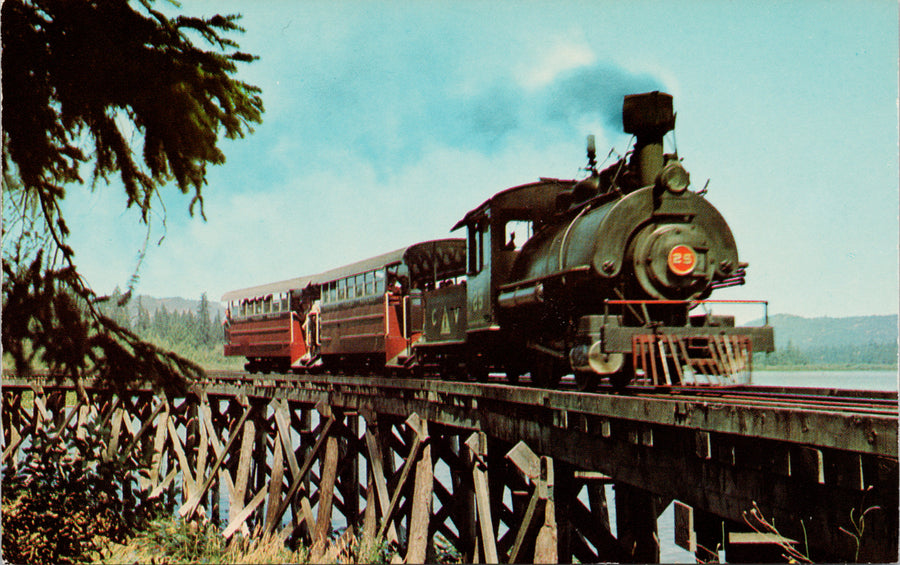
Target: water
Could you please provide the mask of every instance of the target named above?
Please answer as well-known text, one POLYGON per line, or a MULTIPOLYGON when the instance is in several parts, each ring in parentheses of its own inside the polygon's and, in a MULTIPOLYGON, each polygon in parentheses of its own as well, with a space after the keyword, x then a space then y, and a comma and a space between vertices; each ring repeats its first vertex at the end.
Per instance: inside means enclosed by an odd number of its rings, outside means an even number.
POLYGON ((898 391, 898 375, 897 371, 765 371, 756 370, 753 375, 753 384, 764 386, 806 387, 886 391, 898 391))

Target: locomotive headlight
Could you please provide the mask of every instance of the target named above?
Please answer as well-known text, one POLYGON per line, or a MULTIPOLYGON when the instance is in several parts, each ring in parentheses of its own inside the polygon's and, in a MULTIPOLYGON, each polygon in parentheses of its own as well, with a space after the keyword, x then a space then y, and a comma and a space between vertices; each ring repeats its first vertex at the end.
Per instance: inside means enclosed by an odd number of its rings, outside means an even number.
POLYGON ((666 164, 657 177, 657 187, 670 191, 675 194, 681 194, 686 190, 690 183, 689 173, 684 168, 680 162, 673 160, 666 164))

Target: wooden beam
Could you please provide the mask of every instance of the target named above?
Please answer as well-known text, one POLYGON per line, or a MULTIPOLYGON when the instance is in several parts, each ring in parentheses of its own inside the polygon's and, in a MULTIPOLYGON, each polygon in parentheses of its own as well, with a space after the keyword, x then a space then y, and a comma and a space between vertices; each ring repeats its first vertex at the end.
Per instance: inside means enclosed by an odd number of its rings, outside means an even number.
POLYGON ((244 525, 247 519, 253 512, 266 498, 267 490, 262 488, 241 511, 236 513, 223 533, 223 537, 228 539, 240 528, 244 525))
POLYGON ((35 416, 36 430, 42 418, 43 419, 49 421, 53 420, 52 416, 49 414, 43 397, 44 393, 43 387, 38 386, 32 388, 33 394, 33 405, 35 409, 35 416))
POLYGON ((291 485, 284 499, 279 506, 275 516, 275 521, 279 521, 299 489, 305 476, 308 472, 316 458, 319 450, 329 436, 331 428, 335 422, 333 415, 322 424, 320 434, 314 446, 307 456, 302 467, 294 477, 291 485))
POLYGON ((321 466, 321 476, 318 489, 319 495, 318 517, 316 523, 316 527, 313 537, 313 543, 324 543, 327 539, 331 526, 332 509, 336 479, 339 451, 338 438, 330 434, 326 441, 325 454, 321 466))
POLYGON ((163 480, 155 487, 153 489, 149 495, 148 498, 152 499, 160 496, 162 492, 166 490, 171 484, 177 474, 177 469, 172 468, 163 480))
POLYGON ((538 534, 535 547, 534 563, 558 563, 558 535, 555 511, 554 484, 554 468, 552 458, 546 457, 541 457, 541 479, 537 484, 537 489, 545 499, 544 512, 544 523, 538 534))
POLYGON ((9 443, 3 452, 1 461, 5 463, 7 459, 17 452, 18 448, 25 439, 19 432, 18 428, 10 425, 9 432, 10 436, 9 443))
POLYGON ((238 466, 235 478, 235 491, 230 503, 229 511, 230 519, 234 520, 243 509, 246 502, 246 498, 250 475, 252 460, 252 453, 254 446, 256 435, 256 423, 254 418, 248 418, 245 422, 243 428, 240 452, 238 466))
POLYGON ((276 519, 275 514, 280 504, 284 478, 284 464, 283 449, 281 443, 281 432, 277 431, 273 447, 273 463, 271 469, 271 476, 269 481, 267 510, 265 522, 265 531, 274 531, 276 525, 274 523, 276 519))
POLYGON ((196 489, 196 485, 193 476, 192 470, 183 449, 181 442, 174 425, 171 416, 166 417, 166 426, 168 430, 168 434, 173 446, 183 477, 183 497, 188 500, 196 489))
POLYGON ((490 496, 487 477, 487 471, 484 462, 484 458, 487 454, 487 440, 485 432, 477 432, 472 434, 466 442, 466 444, 475 456, 472 472, 481 534, 481 540, 485 556, 486 563, 499 563, 490 504, 490 496))
POLYGON ((525 537, 532 524, 533 520, 540 498, 539 491, 536 486, 530 498, 527 507, 522 519, 509 555, 509 563, 519 563, 519 552, 525 540, 525 537))
POLYGON ((422 446, 422 442, 419 436, 416 435, 410 452, 404 463, 398 483, 396 486, 387 510, 383 517, 383 521, 378 533, 378 537, 383 536, 389 524, 393 518, 393 515, 397 508, 404 487, 414 463, 422 446))
MULTIPOLYGON (((217 457, 209 476, 198 491, 179 510, 179 515, 183 518, 188 520, 198 506, 200 501, 212 483, 224 460, 236 442, 237 437, 241 436, 244 425, 253 410, 253 406, 247 406, 234 428, 225 447, 217 457)), ((234 497, 232 493, 232 501, 234 497)))
MULTIPOLYGON (((383 457, 379 442, 375 436, 373 429, 377 429, 377 425, 373 419, 367 420, 365 435, 367 447, 369 454, 369 464, 375 485, 378 503, 383 517, 385 516, 390 505, 390 501, 387 488, 383 465, 383 457)), ((389 523, 386 533, 390 542, 398 542, 399 538, 393 524, 389 523)), ((386 532, 381 532, 378 537, 382 536, 386 532)))
POLYGON ((636 487, 618 482, 615 486, 616 492, 616 498, 615 503, 617 532, 619 541, 630 558, 638 562, 651 563, 658 563, 660 555, 657 530, 657 507, 655 497, 650 493, 636 487))
POLYGON ((377 497, 372 467, 368 465, 367 471, 366 496, 366 500, 363 518, 362 533, 363 531, 363 539, 374 539, 378 525, 377 526, 376 497, 377 497))
POLYGON ((422 454, 416 466, 412 507, 410 518, 406 563, 425 563, 431 538, 430 533, 430 523, 432 507, 434 473, 428 431, 428 426, 426 421, 413 414, 417 421, 414 427, 418 438, 423 442, 422 454))
MULTIPOLYGON (((166 403, 160 401, 153 409, 151 413, 143 422, 140 429, 134 434, 132 439, 127 447, 119 456, 119 461, 123 462, 127 459, 131 452, 144 435, 152 426, 154 420, 163 409, 166 408, 166 403)), ((126 417, 126 424, 128 423, 128 419, 126 417)))
POLYGON ((206 467, 210 445, 210 437, 204 419, 208 411, 208 400, 205 393, 203 393, 197 411, 197 422, 198 432, 200 437, 197 452, 196 464, 194 477, 195 483, 199 484, 205 475, 206 467))
POLYGON ((114 409, 114 412, 112 418, 110 435, 104 455, 104 461, 108 462, 113 460, 118 449, 118 448, 124 416, 124 409, 118 406, 118 403, 114 409))
POLYGON ((360 418, 358 414, 344 412, 345 419, 343 428, 346 440, 341 447, 339 483, 337 487, 342 499, 341 511, 346 519, 347 527, 359 533, 361 516, 360 501, 362 488, 360 484, 360 470, 359 465, 362 448, 359 435, 359 422, 360 418))
MULTIPOLYGON (((213 454, 216 458, 223 457, 226 452, 218 440, 217 435, 213 427, 214 426, 211 415, 203 420, 203 424, 206 429, 210 444, 213 450, 213 454)), ((224 468, 219 468, 220 484, 224 483, 228 493, 228 499, 232 500, 234 491, 234 484, 230 474, 224 468)), ((201 409, 210 414, 211 408, 207 405, 201 409)), ((214 478, 216 471, 213 469, 209 475, 214 478)), ((198 484, 202 476, 198 475, 198 484)))
POLYGON ((151 460, 150 479, 150 487, 156 487, 159 480, 159 475, 163 461, 163 451, 167 433, 167 426, 164 424, 168 416, 169 408, 168 401, 164 398, 162 402, 163 409, 160 415, 160 422, 157 423, 152 456, 151 460))
POLYGON ((505 456, 527 477, 533 481, 536 481, 541 478, 541 462, 539 457, 529 448, 525 442, 519 441, 505 456))

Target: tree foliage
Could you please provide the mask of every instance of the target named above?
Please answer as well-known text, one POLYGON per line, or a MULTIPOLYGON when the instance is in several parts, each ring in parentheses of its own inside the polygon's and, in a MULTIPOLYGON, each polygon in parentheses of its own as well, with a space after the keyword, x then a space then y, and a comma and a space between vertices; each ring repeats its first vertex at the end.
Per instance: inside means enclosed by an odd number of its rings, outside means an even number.
MULTIPOLYGON (((203 190, 208 165, 225 163, 219 137, 242 138, 261 118, 263 108, 259 88, 234 79, 238 64, 256 59, 240 50, 229 34, 243 31, 237 24, 239 16, 167 17, 148 0, 131 4, 126 0, 5 0, 2 5, 3 236, 3 349, 12 354, 18 371, 25 371, 36 355, 47 365, 78 377, 88 371, 109 376, 123 364, 138 363, 146 375, 184 373, 184 360, 147 347, 134 333, 101 312, 99 306, 110 298, 96 296, 76 269, 74 251, 66 242, 69 231, 59 207, 68 187, 120 180, 127 195, 127 207, 138 206, 145 224, 161 187, 172 180, 184 194, 192 194, 190 209, 203 215, 203 190), (92 170, 89 184, 83 177, 83 168, 92 170)), ((136 273, 122 299, 129 299, 136 277, 136 273)))
POLYGON ((39 198, 41 206, 54 211, 67 183, 81 183, 80 164, 93 160, 94 181, 118 172, 128 194, 128 205, 139 205, 146 220, 158 183, 174 179, 183 192, 194 191, 194 202, 201 203, 207 163, 222 164, 226 159, 217 145, 220 128, 228 138, 242 137, 251 122, 261 121, 262 105, 259 89, 231 78, 239 61, 249 62, 255 58, 236 50, 228 53, 198 49, 188 35, 193 31, 221 51, 238 47, 224 33, 243 30, 237 26, 238 15, 216 16, 208 19, 180 16, 171 20, 155 9, 149 0, 139 2, 147 14, 141 13, 123 0, 102 0, 75 2, 64 0, 8 0, 3 3, 3 87, 4 167, 15 162, 24 188, 39 198), (122 127, 121 119, 143 135, 142 167, 122 127), (84 146, 89 144, 93 150, 89 155, 84 146))

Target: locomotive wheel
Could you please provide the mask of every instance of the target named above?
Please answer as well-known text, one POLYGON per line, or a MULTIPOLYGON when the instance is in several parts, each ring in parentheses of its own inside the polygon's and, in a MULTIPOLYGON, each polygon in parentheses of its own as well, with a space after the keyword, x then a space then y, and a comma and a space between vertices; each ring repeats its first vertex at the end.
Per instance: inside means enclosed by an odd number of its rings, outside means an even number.
POLYGON ((473 356, 468 359, 467 368, 468 376, 470 381, 483 383, 489 381, 489 372, 482 359, 476 356, 473 356))
POLYGON ((455 359, 444 359, 441 364, 440 371, 440 375, 445 379, 451 381, 465 381, 469 377, 465 367, 460 366, 459 362, 455 359))
POLYGON ((599 375, 590 371, 575 371, 574 375, 577 389, 582 392, 591 392, 596 389, 599 379, 599 375))
POLYGON ((620 391, 628 386, 633 378, 634 374, 633 365, 633 361, 630 355, 626 354, 625 357, 625 361, 621 369, 614 373, 609 375, 610 384, 616 389, 620 391))
POLYGON ((528 357, 523 351, 517 358, 511 358, 506 361, 504 369, 507 382, 514 385, 519 384, 521 379, 522 375, 528 371, 527 364, 522 360, 528 357))
POLYGON ((563 373, 562 362, 555 357, 540 353, 534 354, 531 372, 531 380, 534 385, 541 388, 555 388, 558 384, 563 373))

